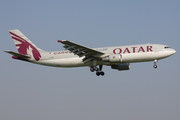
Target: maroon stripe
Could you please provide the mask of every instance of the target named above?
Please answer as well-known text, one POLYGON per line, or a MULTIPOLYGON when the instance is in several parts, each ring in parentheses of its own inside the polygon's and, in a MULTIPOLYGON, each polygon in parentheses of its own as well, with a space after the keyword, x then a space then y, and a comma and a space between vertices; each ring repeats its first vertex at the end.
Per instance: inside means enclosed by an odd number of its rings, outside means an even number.
POLYGON ((20 42, 23 42, 23 40, 26 41, 24 39, 20 39, 13 36, 12 37, 12 38, 20 42))
POLYGON ((22 40, 24 40, 24 39, 17 35, 11 32, 9 33, 12 35, 13 35, 18 38, 22 40))

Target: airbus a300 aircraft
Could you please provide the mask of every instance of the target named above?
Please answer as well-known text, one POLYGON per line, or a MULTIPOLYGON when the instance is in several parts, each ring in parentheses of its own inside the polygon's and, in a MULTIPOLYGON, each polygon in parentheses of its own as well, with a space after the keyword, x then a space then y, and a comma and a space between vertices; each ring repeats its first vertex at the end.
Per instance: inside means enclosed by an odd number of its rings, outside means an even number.
POLYGON ((96 71, 97 76, 106 74, 102 71, 102 66, 104 65, 111 66, 112 69, 116 69, 120 71, 123 70, 129 70, 130 66, 130 63, 141 62, 154 61, 154 68, 158 68, 156 64, 158 60, 168 57, 174 54, 176 51, 166 45, 156 44, 144 44, 138 45, 122 46, 110 47, 94 48, 90 48, 71 42, 67 40, 58 40, 58 42, 63 44, 65 46, 62 46, 66 49, 65 51, 61 51, 49 52, 42 50, 36 46, 25 36, 18 30, 9 30, 9 32, 17 48, 19 53, 14 52, 10 51, 4 51, 6 52, 13 55, 12 58, 29 62, 48 66, 59 67, 77 67, 88 66, 90 67, 90 71, 92 72, 96 71))

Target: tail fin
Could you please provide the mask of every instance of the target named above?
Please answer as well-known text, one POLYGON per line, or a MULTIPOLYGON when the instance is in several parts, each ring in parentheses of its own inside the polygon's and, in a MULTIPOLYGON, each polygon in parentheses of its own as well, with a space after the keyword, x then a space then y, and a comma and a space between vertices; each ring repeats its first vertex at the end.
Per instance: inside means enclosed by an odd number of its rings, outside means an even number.
POLYGON ((24 35, 18 30, 9 30, 9 32, 16 46, 16 49, 17 47, 19 53, 25 55, 30 54, 28 55, 33 55, 35 60, 36 60, 38 61, 41 57, 40 51, 43 51, 35 45, 24 35))

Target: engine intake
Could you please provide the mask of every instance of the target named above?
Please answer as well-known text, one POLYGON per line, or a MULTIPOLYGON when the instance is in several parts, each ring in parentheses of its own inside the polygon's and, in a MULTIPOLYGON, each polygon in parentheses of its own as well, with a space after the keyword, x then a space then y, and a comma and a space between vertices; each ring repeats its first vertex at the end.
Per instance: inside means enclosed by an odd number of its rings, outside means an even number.
POLYGON ((130 63, 121 63, 123 64, 111 65, 112 70, 113 69, 116 69, 120 71, 125 70, 129 70, 130 68, 130 63))

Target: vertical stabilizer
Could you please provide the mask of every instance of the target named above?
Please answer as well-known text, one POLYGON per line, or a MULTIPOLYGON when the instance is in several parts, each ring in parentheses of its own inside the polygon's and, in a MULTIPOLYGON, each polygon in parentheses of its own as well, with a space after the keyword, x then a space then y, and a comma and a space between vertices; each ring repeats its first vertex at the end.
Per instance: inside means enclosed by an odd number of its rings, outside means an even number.
POLYGON ((24 35, 18 30, 9 30, 9 32, 12 38, 19 53, 25 55, 31 55, 35 58, 34 59, 38 61, 41 57, 40 51, 43 51, 35 45, 24 35))

